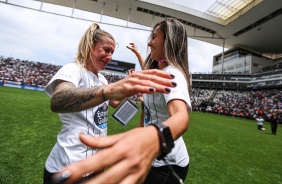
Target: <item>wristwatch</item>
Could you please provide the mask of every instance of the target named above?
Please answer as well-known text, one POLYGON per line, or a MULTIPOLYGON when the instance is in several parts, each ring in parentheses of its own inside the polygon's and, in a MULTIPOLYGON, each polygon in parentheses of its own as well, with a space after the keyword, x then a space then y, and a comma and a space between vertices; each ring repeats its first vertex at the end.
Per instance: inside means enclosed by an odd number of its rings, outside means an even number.
POLYGON ((158 134, 160 142, 161 153, 157 158, 158 160, 162 159, 169 153, 170 153, 174 146, 174 141, 171 134, 170 128, 161 123, 156 123, 158 124, 149 124, 155 127, 158 130, 158 134))

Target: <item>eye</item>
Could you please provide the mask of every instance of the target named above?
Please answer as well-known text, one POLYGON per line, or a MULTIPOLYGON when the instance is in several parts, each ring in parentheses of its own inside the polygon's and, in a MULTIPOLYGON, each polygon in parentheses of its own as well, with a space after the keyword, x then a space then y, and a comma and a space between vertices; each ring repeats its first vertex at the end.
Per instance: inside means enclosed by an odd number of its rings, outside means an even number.
POLYGON ((104 47, 104 49, 107 54, 111 54, 111 56, 114 52, 114 50, 110 48, 106 47, 104 47))
POLYGON ((110 49, 106 47, 103 49, 107 52, 110 52, 110 49))

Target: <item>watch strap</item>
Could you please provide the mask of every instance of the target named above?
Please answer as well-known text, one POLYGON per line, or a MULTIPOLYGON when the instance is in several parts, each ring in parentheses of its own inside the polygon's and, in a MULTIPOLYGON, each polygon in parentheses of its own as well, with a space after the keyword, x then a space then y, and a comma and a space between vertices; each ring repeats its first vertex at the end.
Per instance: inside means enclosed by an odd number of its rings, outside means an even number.
POLYGON ((160 145, 161 153, 157 158, 158 160, 162 159, 169 153, 170 153, 174 146, 174 141, 171 134, 170 128, 161 123, 156 123, 158 124, 149 124, 155 127, 157 129, 160 142, 160 145))

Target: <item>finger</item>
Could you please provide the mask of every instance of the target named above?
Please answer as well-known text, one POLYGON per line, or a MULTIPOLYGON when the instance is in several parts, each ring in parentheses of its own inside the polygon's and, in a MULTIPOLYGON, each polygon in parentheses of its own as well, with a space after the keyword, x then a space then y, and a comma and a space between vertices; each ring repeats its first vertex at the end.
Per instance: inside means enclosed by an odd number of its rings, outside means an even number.
POLYGON ((116 184, 120 183, 121 180, 125 177, 127 172, 125 172, 123 171, 128 170, 126 165, 123 160, 122 162, 115 165, 110 168, 103 173, 90 180, 88 180, 85 184, 107 183, 116 184))
MULTIPOLYGON (((167 79, 165 78, 164 77, 152 74, 150 75, 145 75, 142 73, 135 72, 130 76, 137 78, 138 78, 138 83, 142 81, 139 80, 142 80, 144 86, 150 86, 155 88, 156 87, 160 87, 160 85, 168 87, 176 87, 177 85, 177 83, 175 81, 171 80, 170 75, 168 76, 168 74, 163 74, 165 75, 170 78, 167 79)), ((142 85, 141 83, 140 85, 142 85)))
POLYGON ((175 77, 174 75, 168 72, 162 71, 163 70, 153 69, 147 69, 149 70, 144 70, 136 72, 134 73, 139 73, 145 75, 143 76, 150 75, 154 75, 164 78, 170 79, 174 79, 175 77))
POLYGON ((169 88, 165 87, 162 85, 157 85, 153 83, 148 82, 147 85, 136 85, 131 88, 133 88, 132 90, 132 94, 142 93, 151 94, 156 93, 154 92, 166 93, 166 94, 170 93, 171 90, 169 88), (151 86, 153 87, 148 87, 151 86))
POLYGON ((145 181, 147 174, 146 175, 142 175, 140 176, 136 174, 132 175, 134 174, 130 175, 123 179, 119 184, 127 184, 132 183, 137 184, 141 184, 145 181))
POLYGON ((133 51, 134 49, 132 45, 128 46, 126 46, 127 48, 133 51))
POLYGON ((81 142, 93 148, 105 148, 110 146, 117 142, 120 138, 124 136, 124 133, 120 133, 122 134, 118 134, 105 137, 95 137, 83 134, 80 134, 80 138, 81 142))
POLYGON ((131 166, 133 165, 132 162, 131 162, 127 160, 122 160, 110 168, 108 169, 103 173, 97 176, 91 180, 89 180, 84 184, 105 183, 118 184, 123 180, 129 175, 133 175, 135 176, 130 179, 134 181, 129 183, 136 183, 136 181, 141 177, 137 175, 141 173, 138 172, 138 167, 131 166))
POLYGON ((64 170, 55 176, 57 178, 63 178, 65 177, 61 177, 66 173, 70 173, 68 178, 66 180, 67 183, 71 183, 80 179, 84 174, 102 170, 108 166, 115 164, 115 163, 123 158, 121 154, 115 154, 115 157, 112 156, 113 153, 115 153, 115 149, 109 148, 97 153, 94 155, 86 159, 66 167, 64 170))
POLYGON ((145 180, 147 176, 149 169, 148 169, 146 173, 142 173, 140 170, 140 172, 131 174, 126 176, 120 183, 121 184, 127 184, 131 183, 138 184, 142 184, 145 180))
MULTIPOLYGON (((123 85, 128 93, 123 93, 123 95, 130 96, 134 94, 140 93, 144 93, 151 94, 157 92, 166 93, 166 94, 170 93, 171 89, 177 85, 177 83, 173 81, 168 79, 164 79, 160 77, 156 76, 148 76, 145 78, 141 78, 135 77, 137 78, 128 79, 129 81, 125 84, 123 85)), ((131 74, 134 75, 134 74, 135 73, 131 74)))
MULTIPOLYGON (((101 170, 105 168, 109 163, 100 164, 98 165, 94 163, 100 160, 99 159, 103 159, 103 155, 100 155, 100 152, 95 154, 99 156, 96 158, 93 156, 83 161, 81 161, 67 167, 62 171, 54 177, 54 183, 62 183, 62 181, 67 180, 70 182, 77 181, 75 180, 82 178, 80 177, 86 173, 89 173, 101 170)), ((80 140, 85 144, 91 147, 101 149, 109 147, 112 145, 124 135, 122 134, 107 137, 97 138, 93 137, 82 134, 80 136, 80 140)), ((107 155, 111 153, 104 150, 103 153, 107 158, 107 155)), ((111 159, 107 161, 111 162, 111 159)))

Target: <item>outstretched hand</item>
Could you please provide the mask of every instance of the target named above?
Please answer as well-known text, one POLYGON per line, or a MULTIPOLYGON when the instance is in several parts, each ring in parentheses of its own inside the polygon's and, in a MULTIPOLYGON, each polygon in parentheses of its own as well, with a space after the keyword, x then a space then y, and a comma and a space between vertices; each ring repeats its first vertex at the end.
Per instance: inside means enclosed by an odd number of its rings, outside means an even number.
POLYGON ((129 43, 128 47, 127 45, 126 47, 136 54, 140 54, 140 52, 138 50, 137 46, 133 43, 129 43))
POLYGON ((133 183, 140 184, 144 181, 146 177, 152 162, 159 154, 160 147, 157 132, 155 128, 151 126, 144 128, 136 128, 127 132, 106 137, 96 138, 84 135, 80 135, 80 138, 83 143, 91 147, 96 148, 103 149, 103 150, 95 154, 87 159, 68 166, 61 171, 55 178, 65 179, 67 183, 72 183, 77 180, 80 179, 83 174, 98 171, 108 167, 105 171, 88 180, 86 184, 96 183, 94 184, 107 183, 115 184, 118 183, 124 184, 133 183), (67 177, 61 177, 66 173, 68 173, 67 177))
POLYGON ((128 70, 128 74, 131 75, 134 73, 134 69, 133 68, 128 70))
POLYGON ((145 70, 134 72, 130 75, 126 77, 123 79, 111 84, 107 85, 104 89, 104 96, 109 100, 120 100, 138 93, 144 93, 151 94, 155 92, 166 93, 166 94, 170 92, 170 88, 175 87, 177 83, 172 80, 173 78, 174 80, 174 75, 160 70, 155 69, 151 69, 149 70, 145 70))

